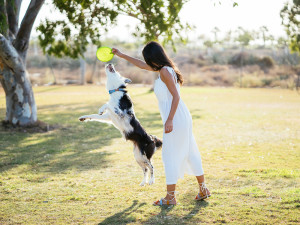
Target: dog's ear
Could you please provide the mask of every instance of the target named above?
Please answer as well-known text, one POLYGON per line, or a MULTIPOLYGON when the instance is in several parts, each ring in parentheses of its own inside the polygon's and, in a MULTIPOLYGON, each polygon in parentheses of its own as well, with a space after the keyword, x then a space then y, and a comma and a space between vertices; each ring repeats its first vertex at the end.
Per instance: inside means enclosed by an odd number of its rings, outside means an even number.
POLYGON ((124 81, 126 83, 132 83, 132 82, 129 78, 125 78, 124 81))

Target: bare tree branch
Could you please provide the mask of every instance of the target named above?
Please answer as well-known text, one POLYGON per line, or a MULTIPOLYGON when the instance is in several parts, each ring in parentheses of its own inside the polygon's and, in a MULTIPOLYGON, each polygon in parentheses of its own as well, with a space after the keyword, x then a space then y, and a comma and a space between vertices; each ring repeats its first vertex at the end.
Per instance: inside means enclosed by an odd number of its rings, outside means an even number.
POLYGON ((0 33, 1 33, 5 36, 7 37, 8 33, 8 22, 6 8, 6 0, 0 0, 0 33))
POLYGON ((41 8, 45 1, 46 0, 31 0, 25 15, 20 26, 16 39, 14 43, 14 46, 17 50, 24 60, 26 56, 26 54, 29 44, 29 40, 32 28, 35 20, 41 8))
POLYGON ((10 34, 12 34, 15 36, 17 35, 18 29, 19 17, 20 9, 22 1, 23 0, 7 0, 6 9, 7 10, 8 22, 10 34))

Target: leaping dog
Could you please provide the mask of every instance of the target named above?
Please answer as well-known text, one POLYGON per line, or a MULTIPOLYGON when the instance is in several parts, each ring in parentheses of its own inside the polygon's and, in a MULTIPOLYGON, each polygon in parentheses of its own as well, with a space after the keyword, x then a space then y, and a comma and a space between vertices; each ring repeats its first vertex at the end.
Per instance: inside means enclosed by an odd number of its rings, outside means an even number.
POLYGON ((150 170, 151 177, 150 175, 149 185, 153 184, 155 180, 154 175, 154 170, 151 159, 155 151, 162 146, 162 141, 155 136, 147 133, 135 116, 132 102, 125 86, 132 81, 130 79, 122 77, 114 68, 113 64, 107 64, 105 67, 107 77, 106 88, 110 95, 110 100, 100 108, 98 114, 80 116, 79 121, 95 121, 113 124, 121 133, 125 140, 129 140, 133 142, 134 146, 133 150, 136 161, 142 168, 144 175, 143 181, 139 184, 143 186, 147 183, 148 175, 148 170, 150 170))

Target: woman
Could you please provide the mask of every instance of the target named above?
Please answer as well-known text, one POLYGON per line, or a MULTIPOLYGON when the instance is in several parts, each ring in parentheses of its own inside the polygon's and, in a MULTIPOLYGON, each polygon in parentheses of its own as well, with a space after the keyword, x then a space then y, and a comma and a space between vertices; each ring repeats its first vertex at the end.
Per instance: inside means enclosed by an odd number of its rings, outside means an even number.
POLYGON ((200 189, 195 199, 200 200, 210 197, 210 193, 205 185, 201 157, 194 137, 192 131, 192 118, 188 109, 184 103, 180 98, 180 87, 183 83, 183 77, 172 61, 167 55, 164 49, 159 43, 152 41, 145 46, 142 52, 145 62, 122 53, 117 49, 113 47, 112 51, 114 54, 128 61, 141 69, 145 69, 151 71, 159 71, 159 76, 154 85, 154 91, 159 103, 160 112, 164 126, 162 156, 166 176, 167 192, 166 197, 156 201, 153 205, 176 205, 175 190, 178 178, 183 178, 184 174, 187 173, 196 176, 200 189))

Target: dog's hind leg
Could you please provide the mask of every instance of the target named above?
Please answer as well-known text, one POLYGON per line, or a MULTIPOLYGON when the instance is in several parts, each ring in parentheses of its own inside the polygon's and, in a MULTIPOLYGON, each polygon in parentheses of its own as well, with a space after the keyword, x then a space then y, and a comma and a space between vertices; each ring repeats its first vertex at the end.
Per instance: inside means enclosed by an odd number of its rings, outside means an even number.
POLYGON ((154 170, 154 168, 150 160, 149 159, 145 159, 147 160, 145 161, 148 168, 149 168, 150 172, 150 176, 149 185, 151 185, 155 183, 154 170))
POLYGON ((141 167, 143 171, 144 176, 143 180, 140 184, 140 186, 144 186, 147 182, 148 178, 148 169, 145 163, 142 162, 138 164, 141 166, 141 167))
POLYGON ((148 169, 147 162, 145 160, 145 156, 143 155, 142 154, 138 146, 136 145, 134 145, 134 150, 133 148, 134 156, 135 158, 138 164, 139 164, 143 171, 144 176, 143 180, 140 184, 140 186, 144 186, 147 182, 148 178, 148 169))

